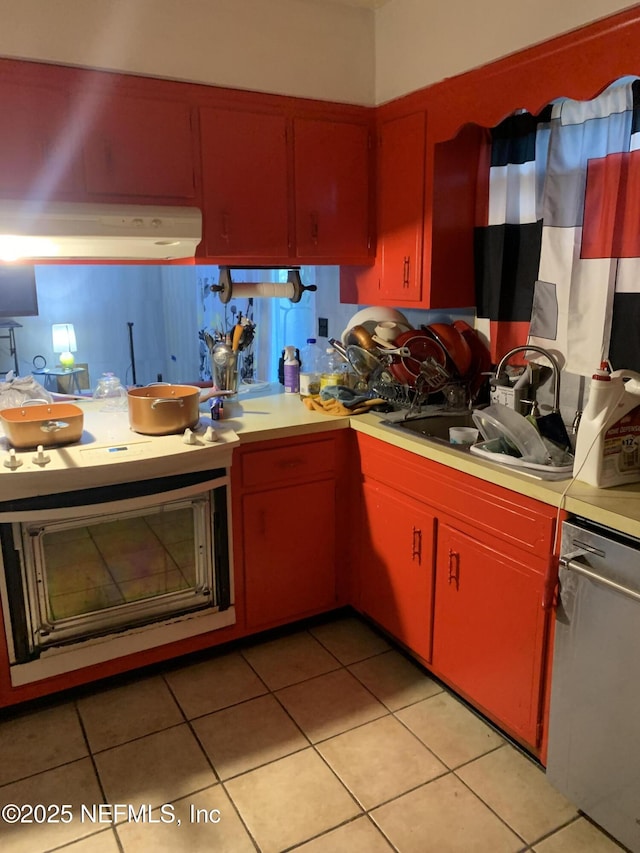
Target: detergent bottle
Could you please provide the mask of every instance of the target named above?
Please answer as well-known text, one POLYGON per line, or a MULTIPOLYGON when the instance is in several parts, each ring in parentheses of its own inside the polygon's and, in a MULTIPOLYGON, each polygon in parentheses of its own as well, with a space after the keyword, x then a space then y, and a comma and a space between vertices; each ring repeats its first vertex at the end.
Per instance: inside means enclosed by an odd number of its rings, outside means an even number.
POLYGON ((605 362, 592 376, 588 402, 581 419, 577 436, 573 474, 576 479, 597 487, 605 488, 640 481, 640 373, 623 369, 609 373, 605 362))

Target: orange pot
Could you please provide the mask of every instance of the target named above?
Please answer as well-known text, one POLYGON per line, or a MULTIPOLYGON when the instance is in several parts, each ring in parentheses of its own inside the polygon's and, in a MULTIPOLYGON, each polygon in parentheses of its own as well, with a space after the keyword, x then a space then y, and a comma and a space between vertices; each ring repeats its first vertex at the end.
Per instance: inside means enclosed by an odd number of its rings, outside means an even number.
POLYGON ((17 449, 35 448, 40 445, 50 447, 68 444, 78 441, 82 435, 84 419, 84 413, 78 406, 68 403, 53 403, 49 404, 36 404, 0 410, 0 416, 6 436, 13 447, 17 449))
POLYGON ((135 388, 128 391, 128 406, 130 427, 136 432, 147 435, 167 435, 181 432, 196 425, 199 419, 200 388, 184 385, 153 385, 140 388, 135 388))

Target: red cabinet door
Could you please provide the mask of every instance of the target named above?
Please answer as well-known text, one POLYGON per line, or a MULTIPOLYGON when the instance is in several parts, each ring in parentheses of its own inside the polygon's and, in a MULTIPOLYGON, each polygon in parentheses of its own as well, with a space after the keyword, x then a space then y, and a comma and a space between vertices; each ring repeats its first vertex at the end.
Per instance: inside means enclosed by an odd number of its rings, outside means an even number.
POLYGON ((283 487, 245 495, 243 499, 243 522, 246 616, 248 628, 261 628, 328 609, 336 605, 335 536, 335 481, 331 479, 283 487))
POLYGON ((359 600, 361 609, 390 633, 427 662, 431 660, 431 654, 434 564, 434 516, 420 503, 378 482, 365 482, 363 486, 363 520, 362 541, 359 559, 359 600))
POLYGON ((396 303, 419 300, 421 292, 425 175, 426 113, 420 112, 384 122, 381 127, 379 159, 378 239, 381 253, 381 298, 396 303))
POLYGON ((88 129, 84 147, 85 182, 87 194, 105 196, 193 199, 195 194, 190 108, 186 103, 129 96, 119 93, 112 97, 92 95, 82 101, 83 120, 87 122, 88 129))
POLYGON ((294 124, 296 233, 297 257, 355 261, 367 258, 371 243, 369 216, 370 210, 369 187, 369 131, 366 125, 337 121, 296 118, 294 124))
POLYGON ((0 134, 0 194, 16 197, 48 198, 82 191, 80 155, 72 130, 73 126, 66 94, 55 89, 3 81, 0 85, 0 109, 3 115, 2 130, 0 134))
POLYGON ((441 522, 438 529, 433 660, 434 669, 472 701, 532 746, 538 746, 538 726, 541 710, 541 692, 545 615, 542 605, 543 576, 499 552, 491 545, 482 543, 441 522))
POLYGON ((287 150, 285 116, 207 108, 200 109, 203 180, 205 247, 207 256, 214 258, 239 257, 286 258, 289 253, 287 150))

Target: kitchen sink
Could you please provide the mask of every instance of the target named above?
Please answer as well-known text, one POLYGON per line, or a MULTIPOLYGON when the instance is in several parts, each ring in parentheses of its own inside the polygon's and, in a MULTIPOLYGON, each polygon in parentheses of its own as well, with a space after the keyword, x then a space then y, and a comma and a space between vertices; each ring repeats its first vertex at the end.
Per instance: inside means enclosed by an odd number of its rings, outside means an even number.
POLYGON ((469 448, 465 445, 452 445, 449 441, 449 427, 475 427, 471 411, 466 410, 461 412, 443 412, 427 415, 420 415, 398 420, 386 420, 382 422, 385 426, 389 426, 411 434, 418 437, 422 437, 428 440, 443 443, 452 448, 468 452, 469 448))

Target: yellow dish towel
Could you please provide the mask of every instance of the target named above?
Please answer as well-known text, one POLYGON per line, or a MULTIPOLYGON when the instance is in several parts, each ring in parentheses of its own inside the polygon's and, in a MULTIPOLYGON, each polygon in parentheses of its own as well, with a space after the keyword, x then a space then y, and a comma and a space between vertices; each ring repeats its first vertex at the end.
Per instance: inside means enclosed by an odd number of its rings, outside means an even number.
POLYGON ((347 416, 365 413, 373 407, 384 403, 383 399, 378 398, 364 401, 351 408, 345 406, 337 400, 332 398, 323 401, 318 395, 304 398, 303 403, 309 410, 337 416, 347 416))

